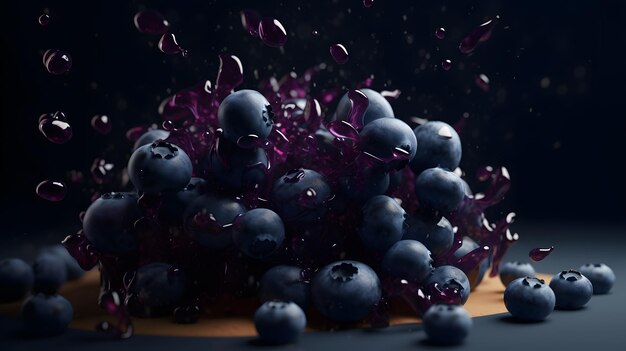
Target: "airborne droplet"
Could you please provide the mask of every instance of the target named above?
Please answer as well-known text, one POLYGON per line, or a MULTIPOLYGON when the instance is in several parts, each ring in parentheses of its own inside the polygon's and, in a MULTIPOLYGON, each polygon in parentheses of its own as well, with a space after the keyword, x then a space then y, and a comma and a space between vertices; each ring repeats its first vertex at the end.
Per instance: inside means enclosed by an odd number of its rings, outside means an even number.
POLYGON ((47 14, 43 14, 38 17, 38 23, 42 26, 47 26, 50 22, 50 16, 47 14))
POLYGON ((445 60, 441 62, 441 67, 446 71, 450 70, 452 67, 452 61, 448 59, 445 60))
POLYGON ((68 122, 63 112, 58 111, 52 115, 46 114, 42 115, 39 120, 39 131, 51 142, 58 144, 63 144, 71 139, 73 134, 71 125, 68 122))
POLYGON ((348 60, 348 54, 347 50, 344 45, 337 43, 339 44, 335 44, 330 47, 330 53, 336 63, 341 64, 345 64, 348 60))
POLYGON ((54 49, 46 50, 43 56, 43 62, 45 66, 49 73, 53 74, 58 75, 68 72, 72 65, 72 60, 70 55, 62 51, 54 49))
POLYGON ((463 39, 459 45, 459 49, 462 53, 467 54, 472 52, 477 46, 479 44, 489 39, 491 35, 493 30, 498 22, 500 17, 496 15, 496 17, 485 22, 476 28, 469 34, 463 39))
POLYGON ((554 247, 552 246, 548 248, 536 248, 532 249, 529 253, 529 257, 534 261, 540 261, 547 257, 554 249, 554 247))
POLYGON ((475 79, 475 84, 482 90, 486 92, 489 90, 490 86, 490 79, 484 74, 479 74, 475 79))
POLYGON ((444 39, 446 34, 446 32, 444 28, 439 28, 435 30, 435 37, 439 39, 444 39))
POLYGON ((264 18, 259 22, 258 32, 259 36, 263 42, 267 45, 271 47, 281 47, 286 43, 287 39, 287 34, 285 29, 281 23, 277 20, 273 18, 264 18))
POLYGON ((112 129, 112 126, 111 121, 109 117, 105 115, 95 115, 91 120, 91 125, 95 131, 99 133, 100 134, 105 135, 110 133, 112 129))
POLYGON ((155 10, 151 9, 146 9, 138 12, 134 17, 134 23, 139 32, 144 33, 157 35, 166 33, 169 27, 169 22, 164 18, 162 14, 155 10))
POLYGON ((177 42, 175 35, 172 33, 164 33, 160 39, 158 44, 158 48, 164 53, 169 54, 178 54, 183 52, 184 50, 177 42))
POLYGON ((36 190, 37 195, 44 199, 49 201, 56 202, 60 201, 64 199, 67 191, 66 186, 62 181, 52 180, 44 180, 37 185, 36 190))

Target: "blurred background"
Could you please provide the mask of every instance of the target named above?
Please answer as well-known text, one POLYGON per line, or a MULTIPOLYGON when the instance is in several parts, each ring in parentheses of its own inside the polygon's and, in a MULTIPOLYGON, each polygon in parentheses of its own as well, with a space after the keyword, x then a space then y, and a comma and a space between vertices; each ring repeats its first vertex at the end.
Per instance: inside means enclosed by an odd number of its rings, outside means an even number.
MULTIPOLYGON (((317 77, 314 93, 334 86, 349 90, 373 74, 373 90, 401 90, 400 98, 392 104, 397 116, 414 125, 412 117, 456 122, 466 117, 466 128, 461 135, 464 155, 461 165, 472 185, 476 168, 487 165, 507 167, 514 183, 507 199, 499 208, 502 212, 515 211, 521 223, 550 223, 550 228, 581 223, 590 227, 624 223, 626 212, 626 172, 623 141, 626 134, 626 105, 623 98, 626 75, 622 55, 626 46, 626 32, 622 27, 626 14, 626 2, 508 1, 452 2, 375 1, 371 8, 364 7, 362 1, 231 1, 133 1, 113 4, 108 1, 71 2, 15 1, 5 4, 1 33, 2 98, 0 115, 2 186, 0 190, 0 235, 4 243, 22 242, 48 234, 61 239, 79 227, 78 213, 86 208, 94 191, 120 190, 89 184, 90 166, 95 158, 104 158, 119 169, 124 167, 132 145, 124 136, 129 127, 159 123, 157 108, 163 98, 202 80, 214 80, 219 66, 218 53, 226 52, 240 57, 246 78, 240 88, 255 88, 260 80, 303 70, 325 61, 328 69, 317 77), (189 50, 188 57, 165 55, 156 48, 159 37, 139 33, 132 23, 135 12, 148 6, 164 13, 181 46, 189 50), (242 29, 239 12, 245 8, 255 9, 262 15, 279 19, 290 36, 282 49, 268 47, 242 29), (39 115, 59 110, 65 112, 75 133, 71 141, 61 146, 48 142, 37 129, 39 115), (468 56, 458 50, 459 41, 481 23, 499 14, 501 19, 490 38, 468 56), (41 60, 44 50, 58 48, 73 56, 72 70, 58 77, 47 72, 41 60), (55 204, 35 195, 35 186, 44 179, 64 179, 70 188, 65 200, 55 204), (98 135, 89 124, 95 114, 108 115, 114 127, 108 136, 98 135), (333 63, 328 46, 341 42, 349 51, 349 61, 343 65, 333 63), (482 73, 491 81, 487 90, 479 88, 474 81, 482 73), (37 17, 49 13, 51 23, 41 27, 37 17), (75 185, 68 180, 81 172, 86 181, 75 185), (437 39, 433 33, 442 26, 446 31, 445 39, 437 39), (453 67, 445 72, 440 62, 450 59, 453 67)), ((521 235, 541 235, 529 230, 521 235)), ((332 114, 334 102, 327 111, 332 114)))

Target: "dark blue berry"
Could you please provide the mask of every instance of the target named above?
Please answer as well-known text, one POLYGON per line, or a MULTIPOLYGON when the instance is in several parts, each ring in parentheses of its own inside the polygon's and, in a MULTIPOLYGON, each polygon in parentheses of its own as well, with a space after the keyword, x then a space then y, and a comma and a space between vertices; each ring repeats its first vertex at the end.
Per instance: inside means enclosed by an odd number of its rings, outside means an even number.
POLYGON ((373 251, 384 252, 401 239, 403 234, 406 213, 397 201, 390 197, 385 195, 378 195, 369 199, 362 209, 362 216, 361 225, 359 229, 359 235, 362 242, 366 248, 373 251))
MULTIPOLYGON (((490 266, 490 259, 486 257, 479 265, 477 269, 473 270, 467 274, 468 278, 470 281, 470 288, 473 289, 481 283, 484 276, 490 266)), ((464 236, 462 240, 462 244, 460 248, 455 251, 454 255, 456 259, 459 259, 465 255, 476 249, 481 246, 468 236, 464 236)))
POLYGON ((591 282, 583 275, 579 272, 574 270, 569 270, 567 271, 563 271, 555 275, 550 282, 549 286, 554 292, 556 299, 555 307, 558 309, 570 310, 582 308, 591 298, 593 294, 593 287, 591 282))
POLYGON ((236 220, 233 230, 233 238, 235 243, 243 253, 250 257, 260 259, 265 258, 278 249, 285 237, 285 231, 283 223, 281 219, 276 213, 271 210, 263 208, 256 208, 245 213, 236 220))
POLYGON ((21 315, 25 331, 29 335, 41 337, 47 337, 62 334, 67 328, 73 317, 73 308, 69 301, 60 295, 51 295, 39 293, 32 296, 27 299, 22 306, 21 315))
POLYGON ((605 294, 609 292, 614 284, 616 279, 615 275, 611 268, 605 264, 585 264, 579 268, 579 271, 586 277, 590 280, 593 286, 593 294, 605 294))
POLYGON ((553 312, 555 305, 555 294, 545 282, 544 280, 535 278, 526 277, 517 279, 508 284, 505 290, 504 297, 505 306, 512 316, 524 321, 540 321, 545 319, 553 312))
POLYGON ((149 264, 141 267, 136 271, 128 289, 129 293, 127 300, 127 304, 130 312, 137 316, 150 317, 171 313, 176 304, 181 300, 185 291, 185 275, 181 270, 169 264, 157 262, 149 264))
POLYGON ((357 176, 348 176, 340 178, 339 182, 340 188, 340 198, 358 202, 364 202, 375 196, 385 194, 389 188, 390 176, 388 172, 383 167, 365 167, 359 170, 357 176))
MULTIPOLYGON (((394 112, 391 106, 385 97, 384 97, 379 93, 371 89, 363 88, 365 89, 358 89, 368 97, 368 106, 363 115, 362 125, 364 126, 375 120, 383 118, 394 118, 394 112)), ((347 92, 340 100, 337 106, 334 119, 349 122, 349 114, 351 110, 351 103, 347 92)))
POLYGON ((228 197, 218 197, 214 195, 206 194, 195 199, 185 212, 184 219, 184 225, 187 231, 192 237, 194 241, 205 247, 215 249, 223 249, 233 245, 232 229, 229 225, 233 223, 236 217, 246 212, 246 210, 242 203, 228 197))
POLYGON ((459 305, 455 305, 435 304, 429 308, 423 317, 424 330, 428 337, 428 340, 434 344, 443 345, 458 345, 467 337, 473 325, 471 317, 465 308, 459 305))
POLYGON ((407 219, 407 226, 404 231, 403 239, 417 240, 425 245, 431 253, 433 257, 436 257, 443 253, 448 251, 452 246, 454 239, 454 234, 453 229, 450 223, 445 217, 437 218, 418 216, 409 216, 407 219))
POLYGON ((453 266, 446 265, 437 267, 433 270, 431 275, 423 282, 423 285, 429 287, 436 285, 438 289, 443 291, 451 289, 458 291, 460 298, 460 303, 463 304, 467 301, 471 290, 469 280, 463 271, 453 266))
POLYGON ((66 248, 62 244, 52 246, 42 249, 41 253, 50 254, 59 257, 65 263, 66 271, 67 275, 66 276, 68 281, 77 279, 83 276, 85 272, 80 266, 74 257, 70 255, 66 248))
POLYGON ((285 344, 295 342, 304 331, 307 322, 305 314, 301 308, 293 302, 289 302, 274 300, 276 301, 268 301, 262 304, 257 310, 254 315, 254 323, 260 338, 264 342, 270 344, 285 344))
POLYGON ((385 254, 381 266, 383 272, 393 277, 406 280, 410 282, 420 283, 431 274, 433 270, 432 263, 433 261, 427 248, 420 242, 413 240, 402 240, 395 243, 385 254))
POLYGON ((279 265, 273 267, 264 273, 260 281, 259 293, 259 297, 262 302, 274 300, 292 301, 298 305, 305 311, 310 303, 310 291, 309 284, 305 282, 302 276, 302 271, 299 267, 291 266, 279 265))
POLYGON ((460 162, 462 153, 461 142, 457 132, 449 125, 443 122, 437 121, 429 121, 413 130, 415 136, 418 144, 417 152, 410 164, 411 169, 418 175, 426 169, 438 167, 453 171, 457 168, 460 162))
POLYGON ((331 198, 332 193, 330 187, 322 175, 312 170, 306 169, 296 169, 286 173, 285 175, 276 180, 271 195, 273 204, 277 212, 285 222, 313 222, 320 221, 327 211, 327 203, 331 198))
POLYGON ((241 148, 231 141, 222 137, 218 142, 218 146, 209 154, 210 162, 210 171, 219 181, 220 186, 224 186, 225 188, 239 191, 251 190, 266 184, 268 176, 267 169, 269 163, 265 150, 261 148, 241 148))
POLYGON ((417 142, 413 133, 409 126, 404 122, 398 119, 392 118, 382 118, 368 123, 363 129, 360 134, 359 147, 366 157, 373 156, 374 159, 382 160, 388 169, 400 169, 407 165, 411 159, 415 156, 417 147, 417 142))
POLYGON ((505 287, 514 280, 519 278, 528 277, 535 277, 536 273, 534 269, 531 264, 527 262, 522 262, 517 261, 513 262, 506 262, 502 264, 499 269, 500 279, 502 283, 505 287))
POLYGON ((455 173, 439 168, 432 168, 424 171, 417 177, 415 188, 416 194, 420 205, 427 209, 438 211, 442 214, 447 214, 453 211, 460 205, 464 198, 465 194, 464 187, 461 179, 455 173))
POLYGON ((35 260, 33 266, 34 279, 33 290, 35 292, 39 292, 47 294, 55 294, 58 290, 65 282, 67 278, 67 272, 64 260, 58 256, 47 253, 41 253, 35 260))
POLYGON ((161 205, 159 209, 161 214, 163 214, 168 218, 182 222, 185 210, 190 206, 190 204, 200 196, 205 193, 207 184, 204 179, 196 177, 192 177, 186 187, 175 193, 171 193, 165 194, 161 205))
POLYGON ((19 258, 8 258, 0 261, 0 303, 4 303, 17 301, 23 298, 32 288, 34 280, 34 275, 31 266, 19 258))
POLYGON ((242 137, 253 135, 265 140, 270 134, 274 120, 274 116, 271 106, 265 97, 257 91, 251 90, 241 90, 228 95, 221 103, 218 110, 218 118, 219 124, 223 131, 225 137, 235 143, 242 137))
POLYGON ((141 135, 135 142, 133 147, 133 151, 144 145, 151 144, 158 140, 166 140, 169 136, 169 132, 164 130, 158 129, 153 129, 155 130, 150 130, 141 135))
POLYGON ((139 191, 148 193, 175 192, 181 190, 189 183, 192 173, 192 165, 191 161, 186 153, 176 145, 163 141, 158 141, 151 144, 145 145, 134 151, 128 162, 128 174, 130 179, 133 184, 139 191))
POLYGON ((320 269, 313 278, 311 288, 311 295, 313 304, 322 315, 332 320, 340 322, 352 322, 360 320, 368 314, 380 300, 381 294, 381 286, 378 276, 369 266, 359 262, 346 260, 332 263, 320 269))

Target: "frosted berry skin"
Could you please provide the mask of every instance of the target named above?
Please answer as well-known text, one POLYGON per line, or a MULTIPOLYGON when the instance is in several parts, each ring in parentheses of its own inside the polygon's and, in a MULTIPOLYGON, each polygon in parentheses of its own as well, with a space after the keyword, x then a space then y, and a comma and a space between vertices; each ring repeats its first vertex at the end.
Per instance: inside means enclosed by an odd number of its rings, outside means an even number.
POLYGON ((35 260, 33 266, 34 279, 33 292, 39 292, 47 294, 55 294, 61 286, 67 279, 67 273, 65 263, 62 258, 48 253, 41 253, 35 260))
POLYGON ((139 191, 147 193, 176 192, 184 188, 190 181, 192 174, 192 164, 188 155, 176 145, 163 141, 156 141, 154 143, 142 146, 134 151, 128 162, 128 173, 130 180, 139 191))
POLYGON ((431 274, 433 270, 432 265, 433 261, 431 257, 430 252, 422 243, 414 240, 401 240, 394 244, 384 255, 381 265, 382 271, 387 275, 419 284, 431 274))
POLYGON ((235 143, 242 137, 253 135, 265 140, 270 134, 274 120, 274 116, 270 104, 264 96, 258 92, 253 90, 241 90, 228 95, 221 103, 218 110, 218 120, 226 138, 235 143))
POLYGON ((511 282, 516 279, 526 277, 535 277, 536 273, 534 269, 531 264, 527 262, 522 262, 516 261, 514 262, 506 262, 501 265, 499 271, 500 275, 500 279, 502 283, 505 287, 511 282))
POLYGON ((406 221, 407 225, 404 231, 402 239, 407 240, 407 239, 419 241, 426 246, 434 258, 443 253, 447 252, 452 246, 454 239, 454 234, 452 226, 448 220, 444 217, 436 219, 418 216, 409 216, 406 221))
POLYGON ((390 197, 385 195, 378 195, 369 199, 363 207, 361 212, 362 216, 361 223, 359 230, 359 236, 363 244, 368 250, 380 252, 384 252, 397 242, 402 238, 406 213, 397 201, 390 197))
POLYGON ((392 118, 381 118, 373 121, 367 124, 360 133, 359 148, 361 152, 366 153, 385 161, 387 169, 400 169, 407 165, 410 160, 416 155, 417 143, 415 136, 408 125, 404 122, 398 119, 392 118))
POLYGON ((459 304, 465 304, 465 303, 469 297, 470 291, 470 284, 468 279, 464 272, 453 266, 446 265, 437 267, 433 270, 431 275, 426 278, 422 285, 426 287, 431 287, 437 284, 438 289, 442 290, 451 289, 458 289, 460 297, 459 304))
POLYGON ((417 176, 426 169, 438 167, 451 171, 455 170, 459 165, 462 154, 461 142, 459 136, 453 127, 443 122, 437 121, 429 121, 417 127, 413 131, 419 147, 415 156, 410 163, 411 168, 417 176))
POLYGON ((139 207, 137 204, 137 198, 136 194, 130 193, 108 193, 103 195, 92 203, 87 210, 83 219, 83 230, 84 234, 98 252, 109 254, 128 254, 137 250, 138 242, 134 229, 134 224, 142 215, 139 207))
POLYGON ((236 217, 246 212, 246 208, 239 202, 234 199, 227 197, 220 197, 210 194, 206 194, 198 197, 192 202, 185 212, 184 219, 184 226, 187 232, 191 235, 193 240, 202 246, 213 249, 223 249, 233 245, 232 230, 228 225, 232 224, 236 217))
POLYGON ((461 203, 465 197, 464 186, 460 178, 452 172, 439 168, 431 168, 422 172, 416 179, 415 192, 420 205, 427 209, 433 210, 445 215, 455 210, 461 203))
POLYGON ((233 239, 235 243, 244 254, 250 257, 258 259, 266 258, 275 251, 282 243, 285 237, 285 232, 284 225, 280 217, 274 211, 263 208, 258 208, 249 211, 241 215, 235 222, 233 230, 233 239))
POLYGON ((133 151, 137 150, 140 147, 145 145, 150 144, 158 140, 164 140, 168 138, 170 133, 167 131, 159 129, 153 129, 155 130, 150 130, 141 135, 135 142, 133 147, 133 151))
MULTIPOLYGON (((358 89, 367 96, 368 101, 368 105, 362 118, 362 125, 364 126, 377 119, 384 118, 394 118, 395 114, 389 102, 379 93, 371 89, 363 88, 365 89, 358 89)), ((334 119, 337 120, 349 122, 349 116, 351 109, 351 103, 347 93, 343 95, 338 104, 334 115, 334 119)))
POLYGON ((467 311, 463 306, 457 305, 435 304, 429 308, 423 317, 424 330, 428 337, 428 339, 431 343, 441 345, 457 345, 463 342, 465 338, 469 335, 473 325, 471 317, 467 311))
POLYGON ((574 270, 570 270, 566 271, 563 271, 555 275, 550 282, 549 286, 554 292, 556 299, 555 308, 563 310, 573 310, 582 308, 591 298, 593 294, 593 287, 591 282, 583 275, 579 272, 574 270))
POLYGON ((165 214, 168 218, 173 219, 177 222, 182 222, 184 213, 191 203, 196 200, 199 196, 203 195, 206 190, 207 184, 204 179, 196 177, 192 177, 186 187, 175 193, 171 193, 165 194, 161 205, 159 209, 161 214, 165 214))
POLYGON ((303 280, 302 271, 299 267, 282 265, 278 265, 271 268, 263 274, 260 280, 259 293, 258 295, 261 302, 265 302, 273 300, 292 301, 298 305, 305 311, 310 304, 310 288, 308 283, 303 280))
POLYGON ((5 303, 17 301, 23 298, 32 288, 34 280, 34 275, 31 266, 19 258, 8 258, 0 261, 0 303, 5 303))
POLYGON ((616 278, 614 273, 610 267, 605 264, 593 264, 589 263, 580 267, 579 270, 583 275, 589 279, 593 286, 593 294, 596 295, 603 294, 607 294, 611 289, 615 282, 616 278))
POLYGON ((67 250, 63 245, 59 244, 42 249, 41 253, 53 255, 59 258, 64 262, 66 270, 66 277, 69 281, 78 279, 83 276, 85 272, 80 266, 74 257, 71 256, 67 250))
POLYGON ((381 299, 381 286, 379 278, 370 267, 360 262, 346 260, 332 263, 320 269, 313 278, 311 288, 311 295, 313 304, 322 315, 334 321, 341 322, 355 322, 366 316, 381 299))
POLYGON ((254 315, 254 322, 260 339, 264 342, 270 344, 285 344, 295 342, 304 331, 307 322, 305 314, 301 308, 293 302, 273 300, 263 303, 257 310, 254 315))
POLYGON ((272 190, 271 199, 276 211, 285 222, 315 222, 320 221, 327 211, 327 207, 326 202, 331 199, 332 193, 330 186, 322 175, 315 171, 308 169, 295 169, 278 178, 275 182, 272 190))
POLYGON ((555 294, 551 288, 541 279, 526 277, 516 279, 507 285, 504 294, 504 302, 507 309, 511 314, 514 317, 524 321, 541 321, 546 319, 552 312, 555 306, 555 294))
POLYGON ((180 301, 185 291, 185 274, 177 268, 169 264, 165 263, 157 262, 140 267, 136 272, 128 289, 127 306, 130 312, 135 315, 145 317, 149 317, 158 316, 167 313, 171 313, 176 303, 180 301))
MULTIPOLYGON (((488 269, 490 265, 489 258, 483 260, 480 264, 477 269, 473 270, 467 274, 468 278, 470 282, 470 288, 473 289, 481 283, 484 276, 488 269)), ((481 246, 469 237, 463 236, 462 243, 461 247, 454 252, 454 256, 457 260, 461 258, 472 251, 480 247, 481 246)))
POLYGON ((210 153, 209 157, 210 169, 210 173, 217 179, 220 186, 237 191, 244 191, 251 190, 265 184, 268 177, 267 170, 269 165, 267 156, 265 150, 261 148, 255 148, 249 149, 241 148, 227 139, 223 138, 218 141, 218 147, 210 153))
POLYGON ((44 337, 48 337, 61 334, 66 331, 69 324, 73 318, 74 311, 72 306, 68 300, 59 295, 51 295, 39 293, 31 296, 22 304, 21 315, 25 332, 31 336, 44 337))

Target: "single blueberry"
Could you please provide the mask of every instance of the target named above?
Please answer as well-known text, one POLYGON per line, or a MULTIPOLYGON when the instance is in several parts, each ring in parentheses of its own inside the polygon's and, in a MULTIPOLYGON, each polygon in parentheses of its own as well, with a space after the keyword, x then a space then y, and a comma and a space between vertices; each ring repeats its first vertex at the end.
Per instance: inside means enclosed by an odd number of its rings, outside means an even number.
POLYGON ((438 218, 433 218, 429 217, 412 215, 408 217, 406 222, 407 224, 402 239, 416 240, 419 241, 426 246, 434 258, 446 252, 451 248, 454 240, 454 234, 452 226, 448 220, 444 217, 438 218))
POLYGON ((302 271, 299 267, 282 265, 278 265, 273 267, 263 274, 260 281, 259 292, 259 297, 262 302, 274 300, 292 301, 298 305, 305 311, 310 303, 310 290, 309 283, 304 281, 302 275, 302 271))
POLYGON ((48 337, 62 334, 67 328, 73 317, 74 312, 71 303, 62 296, 39 293, 31 296, 23 303, 21 311, 21 315, 25 331, 30 335, 40 337, 48 337))
MULTIPOLYGON (((365 94, 368 99, 368 106, 362 118, 362 125, 364 126, 375 120, 383 118, 394 118, 394 112, 390 104, 387 99, 377 92, 367 88, 358 90, 365 94)), ((352 108, 347 92, 340 100, 337 106, 336 111, 333 117, 337 120, 349 122, 349 114, 352 108)))
POLYGON ((304 331, 307 322, 305 314, 301 308, 293 302, 288 302, 275 300, 263 303, 257 310, 254 315, 254 323, 261 340, 269 344, 285 344, 295 342, 304 331))
POLYGON ((262 94, 253 90, 241 90, 228 95, 221 103, 218 110, 218 119, 220 127, 223 129, 224 136, 236 144, 239 139, 250 135, 254 135, 262 139, 266 139, 270 134, 274 120, 274 115, 270 104, 262 94))
POLYGON ((257 208, 249 211, 240 216, 235 222, 233 230, 233 238, 235 243, 243 253, 250 257, 260 259, 264 258, 276 251, 283 241, 285 237, 285 232, 284 225, 280 217, 274 211, 263 208, 257 208))
POLYGON ((435 267, 430 276, 421 284, 426 287, 431 287, 436 285, 438 289, 443 290, 452 289, 458 291, 460 299, 459 303, 464 304, 469 297, 471 289, 469 281, 465 273, 456 267, 447 265, 435 267))
POLYGON ((549 286, 554 292, 556 299, 555 307, 558 309, 568 310, 579 309, 583 307, 591 298, 593 294, 593 287, 591 282, 583 275, 579 272, 574 270, 569 270, 567 271, 563 271, 555 275, 550 282, 549 286))
POLYGON ((276 211, 285 222, 316 222, 321 220, 328 210, 327 203, 332 198, 332 192, 330 186, 322 175, 315 171, 308 169, 296 169, 290 171, 275 181, 272 191, 271 198, 276 211))
POLYGON ((186 230, 192 237, 194 241, 205 247, 215 249, 223 249, 233 245, 232 231, 232 224, 236 217, 246 212, 246 210, 242 203, 229 197, 219 197, 209 194, 197 197, 185 211, 184 220, 184 226, 186 230))
POLYGON ((410 166, 414 173, 418 175, 425 170, 431 168, 439 167, 453 172, 458 166, 460 162, 462 154, 461 142, 457 133, 454 128, 444 122, 436 121, 429 121, 417 127, 413 130, 418 146, 417 153, 410 163, 410 166))
POLYGON ((406 213, 397 201, 390 197, 385 195, 379 195, 373 197, 365 203, 361 212, 362 216, 359 234, 361 241, 366 248, 373 251, 384 252, 401 239, 403 234, 406 213))
POLYGON ((429 341, 435 344, 442 345, 458 345, 467 337, 473 325, 471 317, 465 308, 459 305, 433 304, 426 312, 423 317, 424 330, 428 337, 429 341))
POLYGON ((4 303, 17 301, 23 298, 32 288, 34 280, 34 275, 31 266, 19 258, 8 258, 0 261, 0 303, 4 303))
POLYGON ((189 182, 191 178, 193 169, 191 161, 188 155, 181 149, 175 145, 165 141, 156 141, 156 142, 142 146, 133 152, 128 162, 128 173, 130 180, 139 191, 149 193, 172 192, 176 192, 184 188, 189 182))
POLYGON ((585 264, 579 268, 579 271, 586 277, 590 280, 593 286, 593 294, 607 294, 611 289, 615 282, 616 277, 613 271, 610 267, 605 264, 585 264))
POLYGON ((445 215, 455 210, 461 203, 465 196, 464 187, 460 177, 452 172, 439 168, 431 168, 422 172, 416 179, 415 191, 420 205, 427 209, 434 210, 439 212, 445 215))
POLYGON ((65 282, 67 278, 67 270, 64 260, 58 256, 47 253, 42 253, 38 255, 33 264, 34 282, 33 287, 33 291, 48 294, 55 294, 58 290, 65 282))
POLYGON ((128 289, 127 306, 132 314, 142 317, 151 317, 169 313, 173 311, 175 304, 181 300, 185 291, 185 274, 178 268, 167 263, 155 262, 141 267, 136 271, 128 289))
POLYGON ((395 243, 385 254, 382 261, 381 266, 383 272, 393 277, 406 280, 411 282, 420 283, 430 275, 433 271, 431 253, 422 243, 414 240, 402 240, 395 243))
POLYGON ((373 121, 367 124, 360 133, 359 148, 364 156, 381 160, 388 170, 394 169, 399 170, 406 166, 415 155, 418 145, 415 136, 409 126, 404 122, 398 119, 392 118, 381 118, 373 121))
POLYGON ((541 321, 546 319, 552 312, 555 306, 555 294, 551 288, 541 279, 526 277, 516 279, 507 285, 504 294, 504 302, 507 309, 511 314, 514 317, 524 321, 541 321))
POLYGON ((519 278, 528 277, 535 277, 536 273, 534 269, 531 264, 527 262, 522 262, 517 261, 513 262, 506 262, 501 265, 499 269, 500 277, 501 282, 505 287, 514 280, 519 278))

